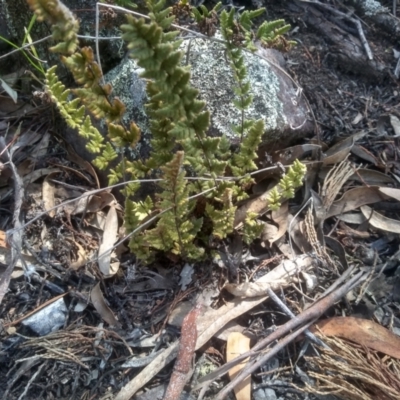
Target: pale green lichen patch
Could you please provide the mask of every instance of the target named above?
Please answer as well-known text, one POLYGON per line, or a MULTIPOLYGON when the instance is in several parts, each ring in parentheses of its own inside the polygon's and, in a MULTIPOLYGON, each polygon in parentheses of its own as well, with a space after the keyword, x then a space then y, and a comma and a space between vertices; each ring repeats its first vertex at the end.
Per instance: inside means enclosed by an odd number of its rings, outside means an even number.
MULTIPOLYGON (((202 39, 185 40, 181 46, 188 58, 192 73, 192 83, 200 92, 200 97, 205 100, 211 113, 212 126, 220 132, 225 134, 233 140, 236 136, 232 129, 232 125, 240 125, 242 117, 233 103, 235 96, 233 89, 235 82, 231 68, 226 58, 224 45, 217 42, 206 41, 202 39)), ((282 104, 278 97, 279 87, 279 80, 266 61, 251 53, 243 52, 253 97, 253 102, 246 111, 246 118, 261 119, 265 122, 266 131, 276 131, 284 120, 282 104)))

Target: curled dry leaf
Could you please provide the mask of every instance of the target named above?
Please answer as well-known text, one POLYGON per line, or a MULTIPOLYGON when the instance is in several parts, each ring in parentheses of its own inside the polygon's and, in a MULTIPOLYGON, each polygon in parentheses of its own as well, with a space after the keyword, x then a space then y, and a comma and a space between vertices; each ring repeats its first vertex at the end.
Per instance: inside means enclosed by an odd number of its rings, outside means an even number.
MULTIPOLYGON (((233 332, 228 336, 226 352, 226 357, 228 362, 240 355, 249 351, 250 349, 250 338, 238 332, 233 332)), ((251 376, 248 376, 239 384, 234 388, 235 395, 237 400, 251 400, 251 376)), ((240 363, 231 368, 228 373, 231 380, 233 380, 239 372, 243 369, 246 364, 248 359, 245 359, 240 363)))
POLYGON ((376 228, 389 232, 400 233, 400 221, 388 218, 378 213, 368 206, 361 206, 361 210, 364 216, 367 220, 369 224, 376 228))
POLYGON ((84 170, 90 174, 93 178, 94 179, 96 188, 100 188, 100 185, 99 180, 97 174, 94 169, 90 162, 87 161, 82 158, 74 151, 72 146, 66 142, 65 141, 65 146, 67 150, 67 158, 79 166, 84 170))
POLYGON ((287 230, 288 226, 288 218, 289 210, 288 203, 286 200, 277 211, 272 211, 271 216, 272 220, 278 225, 278 228, 275 234, 269 238, 269 241, 271 245, 283 236, 284 236, 287 230))
POLYGON ((111 309, 108 306, 105 301, 100 288, 100 283, 98 283, 92 290, 90 295, 92 304, 96 310, 100 315, 102 319, 112 326, 119 326, 119 323, 111 309))
POLYGON ((77 254, 77 258, 76 260, 71 262, 71 268, 75 270, 76 270, 85 265, 88 260, 88 258, 86 252, 82 246, 77 242, 74 242, 74 244, 78 249, 77 254))
POLYGON ((337 317, 320 321, 314 327, 309 329, 314 332, 319 331, 326 336, 336 336, 350 340, 361 345, 381 352, 395 358, 400 359, 400 339, 399 337, 380 325, 372 321, 364 319, 351 317, 337 317))

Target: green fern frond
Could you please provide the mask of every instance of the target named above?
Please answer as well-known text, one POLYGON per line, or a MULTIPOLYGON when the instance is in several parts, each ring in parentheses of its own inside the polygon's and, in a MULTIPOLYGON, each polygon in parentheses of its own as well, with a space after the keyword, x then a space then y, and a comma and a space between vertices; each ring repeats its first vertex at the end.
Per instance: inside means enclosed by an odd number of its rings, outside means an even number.
POLYGON ((257 219, 259 217, 257 213, 248 212, 247 214, 244 222, 242 236, 243 234, 243 240, 246 244, 250 245, 255 239, 260 238, 262 232, 264 227, 263 224, 258 222, 257 219))
MULTIPOLYGON (((93 162, 94 165, 101 170, 105 170, 111 162, 117 158, 118 156, 115 150, 109 141, 105 146, 103 150, 96 148, 97 149, 93 149, 97 151, 92 151, 93 153, 97 153, 101 152, 96 158, 93 162)), ((89 144, 88 149, 90 149, 90 141, 89 144)))
POLYGON ((78 40, 77 36, 79 29, 79 23, 74 17, 72 13, 64 4, 57 0, 27 0, 28 4, 35 13, 39 21, 47 20, 51 26, 53 40, 61 42, 51 48, 52 51, 64 54, 72 54, 78 48, 78 40))
POLYGON ((240 24, 245 30, 250 31, 252 27, 253 23, 253 19, 257 18, 259 16, 264 13, 265 9, 261 8, 256 10, 250 10, 252 11, 247 10, 241 13, 239 18, 239 22, 240 24))
POLYGON ((232 166, 236 174, 240 175, 244 175, 244 173, 258 169, 254 161, 257 157, 257 150, 262 140, 262 137, 264 133, 264 121, 260 119, 254 122, 249 130, 241 145, 238 153, 233 156, 233 161, 232 166))
POLYGON ((279 186, 282 191, 282 196, 288 199, 293 198, 295 193, 295 192, 292 179, 287 175, 286 175, 280 180, 279 185, 279 186))
POLYGON ((189 195, 189 190, 187 182, 184 178, 185 172, 183 168, 184 156, 184 152, 178 151, 170 162, 161 168, 164 179, 160 184, 163 191, 160 195, 161 200, 158 206, 163 212, 155 228, 147 230, 142 234, 140 239, 141 247, 147 243, 148 250, 143 253, 143 250, 137 248, 137 237, 133 237, 130 243, 130 247, 138 257, 146 256, 145 261, 147 260, 147 256, 151 256, 154 250, 160 250, 183 256, 190 259, 198 259, 204 253, 204 249, 196 245, 194 241, 202 226, 202 219, 197 219, 191 216, 194 203, 189 203, 188 199, 189 195), (141 251, 138 256, 137 250, 141 251))
POLYGON ((278 210, 280 208, 281 204, 281 200, 282 196, 280 192, 278 191, 277 187, 274 187, 270 192, 267 198, 268 205, 271 210, 274 211, 278 210))
POLYGON ((208 203, 206 205, 206 213, 212 222, 213 226, 213 236, 219 239, 223 239, 227 237, 227 235, 233 232, 233 227, 236 209, 232 202, 232 189, 227 186, 224 191, 221 198, 222 206, 220 210, 208 203))

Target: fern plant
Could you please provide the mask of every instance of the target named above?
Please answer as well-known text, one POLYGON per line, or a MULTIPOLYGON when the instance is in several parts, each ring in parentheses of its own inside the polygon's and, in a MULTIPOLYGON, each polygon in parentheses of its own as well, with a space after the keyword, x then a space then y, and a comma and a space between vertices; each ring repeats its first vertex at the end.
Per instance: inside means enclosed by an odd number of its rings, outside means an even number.
MULTIPOLYGON (((212 227, 212 235, 221 240, 233 232, 237 201, 247 197, 246 189, 253 182, 249 172, 256 170, 257 150, 264 132, 264 121, 246 119, 246 111, 253 100, 241 47, 254 48, 251 40, 254 35, 251 30, 252 20, 262 13, 258 10, 235 14, 234 10, 221 12, 221 30, 226 43, 227 55, 234 73, 236 98, 235 105, 241 114, 241 123, 234 128, 240 139, 240 144, 233 154, 227 137, 211 137, 207 135, 210 117, 204 102, 198 99, 199 92, 190 83, 190 70, 181 63, 183 55, 179 48, 181 41, 177 40, 178 32, 171 29, 173 18, 170 8, 165 8, 165 0, 146 0, 150 20, 127 15, 127 23, 121 26, 130 54, 143 70, 142 76, 147 82, 146 90, 149 98, 146 111, 150 119, 152 153, 148 159, 132 161, 122 156, 115 168, 110 170, 109 181, 111 185, 123 179, 136 179, 155 174, 161 177, 160 192, 154 200, 149 197, 142 201, 135 201, 131 198, 139 184, 126 185, 125 223, 128 233, 135 232, 129 246, 139 259, 150 261, 158 250, 192 259, 200 259, 205 253, 201 245, 203 222, 205 218, 212 227), (203 215, 195 214, 196 201, 188 199, 195 196, 206 202, 203 215), (217 179, 231 172, 240 179, 234 181, 217 179), (203 179, 187 181, 186 174, 203 179)), ((39 19, 45 19, 53 25, 53 37, 60 42, 51 49, 62 54, 62 60, 81 87, 70 91, 58 80, 54 67, 46 72, 47 90, 68 124, 88 140, 87 148, 92 152, 98 154, 94 162, 99 169, 106 169, 118 156, 118 148, 135 147, 140 138, 140 130, 133 121, 128 127, 121 121, 126 107, 116 98, 111 97, 111 85, 103 83, 101 70, 94 59, 93 50, 88 47, 79 48, 77 37, 79 25, 68 9, 57 0, 27 0, 39 19), (91 118, 86 112, 105 121, 108 132, 107 141, 92 124, 91 118), (70 100, 72 93, 77 98, 70 100)), ((273 208, 282 196, 288 197, 302 180, 297 171, 288 173, 272 203, 273 208)), ((254 214, 248 214, 242 233, 249 244, 261 231, 254 214)), ((211 12, 193 13, 199 20, 215 17, 219 4, 211 12)), ((266 35, 273 27, 264 27, 262 35, 266 35)))

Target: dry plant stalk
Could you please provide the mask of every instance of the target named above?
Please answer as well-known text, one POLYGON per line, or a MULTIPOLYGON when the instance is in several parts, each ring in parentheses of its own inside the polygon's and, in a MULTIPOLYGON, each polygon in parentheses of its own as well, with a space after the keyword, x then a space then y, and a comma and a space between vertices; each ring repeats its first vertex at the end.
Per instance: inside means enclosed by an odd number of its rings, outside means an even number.
POLYGON ((311 364, 314 370, 308 372, 309 376, 315 379, 317 383, 315 387, 308 385, 304 388, 297 388, 306 392, 323 395, 332 394, 346 400, 396 400, 400 398, 400 361, 387 356, 381 357, 377 352, 354 343, 337 338, 317 335, 333 350, 321 349, 321 357, 306 357, 307 361, 311 364))
POLYGON ((323 200, 323 204, 326 210, 329 210, 330 207, 344 184, 354 172, 354 170, 350 163, 346 159, 338 165, 332 168, 327 175, 324 181, 320 194, 323 200))
POLYGON ((192 361, 195 350, 197 339, 197 332, 196 321, 202 307, 199 303, 188 314, 183 320, 178 355, 168 387, 164 396, 163 400, 179 400, 182 392, 187 380, 192 367, 192 361))

